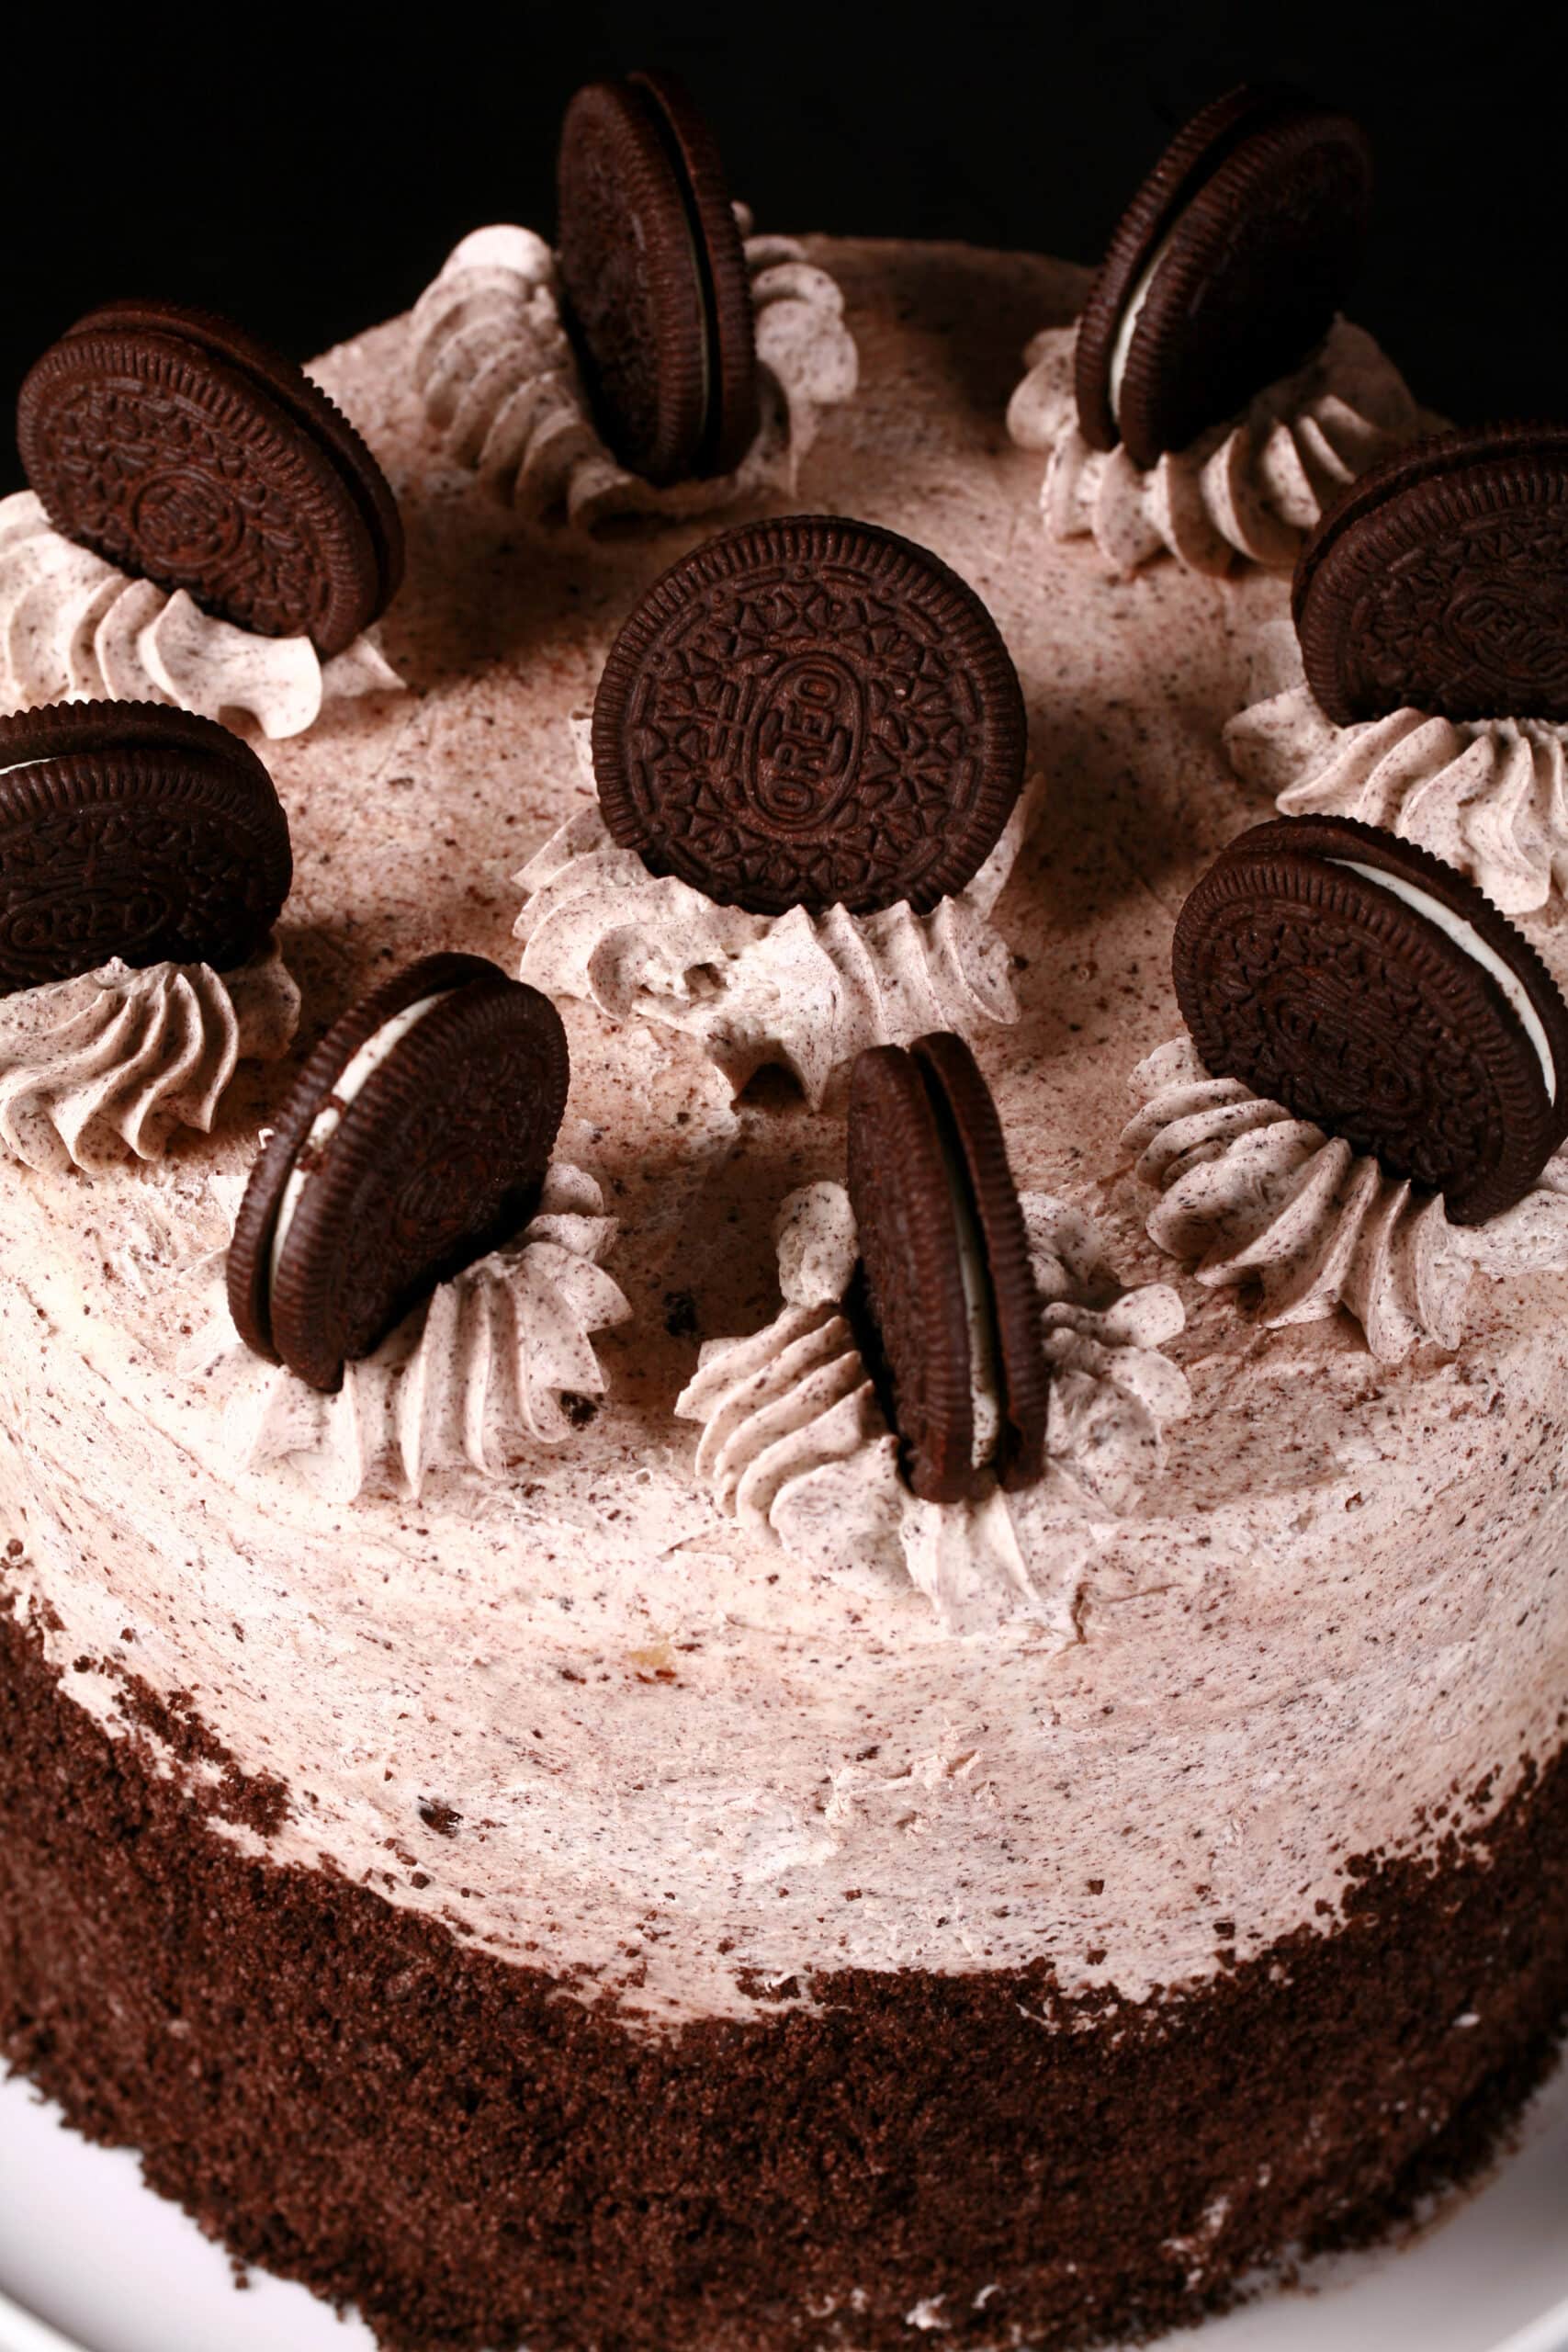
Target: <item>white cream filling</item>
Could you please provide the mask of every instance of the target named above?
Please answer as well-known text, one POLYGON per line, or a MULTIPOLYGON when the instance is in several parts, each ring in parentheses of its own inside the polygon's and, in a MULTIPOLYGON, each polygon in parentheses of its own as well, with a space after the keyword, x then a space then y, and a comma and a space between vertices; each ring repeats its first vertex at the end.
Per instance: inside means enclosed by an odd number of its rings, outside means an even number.
POLYGON ((343 1117, 372 1077, 419 1023, 454 990, 446 989, 421 999, 387 1021, 354 1055, 333 1087, 331 1098, 316 1116, 298 1153, 286 1185, 276 1221, 268 1262, 268 1292, 276 1282, 292 1224, 314 1169, 310 1163, 341 1124, 343 1117))
POLYGON ((1554 1060, 1545 1030, 1523 984, 1504 960, 1468 922, 1420 888, 1384 870, 1348 859, 1327 859, 1327 863, 1343 867, 1404 901, 1435 924, 1497 982, 1509 1004, 1516 1012, 1539 1059, 1550 1101, 1556 1102, 1558 1088, 1554 1060))
POLYGON ((973 1428, 972 1465, 978 1470, 994 1466, 1001 1427, 1001 1412, 994 1300, 982 1233, 974 1204, 969 1174, 955 1138, 949 1134, 947 1119, 939 1114, 938 1127, 945 1174, 953 1207, 966 1320, 973 1428))
POLYGON ((1151 258, 1133 288, 1120 317, 1112 345, 1108 375, 1108 397, 1112 417, 1120 435, 1120 402, 1122 381, 1133 339, 1155 280, 1171 247, 1176 232, 1173 227, 1158 243, 1151 258))

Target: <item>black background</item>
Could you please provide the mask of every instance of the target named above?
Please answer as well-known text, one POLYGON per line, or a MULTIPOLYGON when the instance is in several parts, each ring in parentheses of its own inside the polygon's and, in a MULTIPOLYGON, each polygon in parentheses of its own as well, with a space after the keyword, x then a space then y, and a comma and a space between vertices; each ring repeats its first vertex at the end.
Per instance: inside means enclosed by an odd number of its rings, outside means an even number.
MULTIPOLYGON (((493 220, 551 225, 554 138, 563 103, 579 80, 642 62, 672 66, 688 80, 718 130, 732 183, 765 228, 958 238, 1094 260, 1122 204, 1175 126, 1202 99, 1240 78, 1289 78, 1359 111, 1372 131, 1381 177, 1373 247, 1352 311, 1383 340, 1427 402, 1463 419, 1568 411, 1568 134, 1560 65, 1534 11, 1493 7, 1248 6, 1001 7, 978 0, 928 11, 756 0, 642 8, 565 0, 499 13, 431 0, 418 11, 215 6, 199 11, 19 12, 14 2, 0 153, 7 229, 0 311, 6 408, 32 357, 84 309, 121 294, 148 293, 220 307, 300 358, 409 305, 461 233, 493 220)), ((0 435, 0 488, 19 481, 10 430, 0 435)))

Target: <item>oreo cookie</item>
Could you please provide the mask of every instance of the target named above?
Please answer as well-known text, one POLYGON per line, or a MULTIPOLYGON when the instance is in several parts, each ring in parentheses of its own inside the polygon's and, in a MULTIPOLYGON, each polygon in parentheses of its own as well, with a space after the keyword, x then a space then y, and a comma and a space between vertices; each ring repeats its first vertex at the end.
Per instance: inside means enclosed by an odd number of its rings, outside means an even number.
POLYGON ((716 144, 687 92, 671 76, 642 74, 580 89, 565 116, 558 162, 559 266, 567 324, 578 349, 599 427, 619 462, 656 485, 727 472, 737 465, 757 432, 759 411, 751 295, 741 241, 716 144))
POLYGON ((367 1356, 424 1295, 520 1229, 537 1200, 564 1109, 570 1068, 564 1029, 551 1001, 481 957, 449 953, 422 959, 365 997, 327 1033, 301 1070, 253 1169, 228 1256, 230 1313, 245 1344, 321 1392, 340 1387, 345 1363, 367 1356))
POLYGON ((1142 468, 1244 407, 1258 391, 1301 363, 1331 325, 1359 264, 1370 219, 1372 164, 1365 133, 1353 119, 1288 88, 1240 86, 1212 102, 1184 126, 1122 217, 1085 303, 1076 340, 1076 392, 1080 428, 1092 447, 1107 451, 1120 443, 1142 468))
POLYGON ((1027 1234, 994 1101, 966 1044, 945 1032, 918 1039, 910 1048, 877 1047, 862 1052, 852 1069, 849 1118, 848 1184, 859 1235, 861 1263, 852 1306, 865 1331, 865 1353, 875 1369, 888 1415, 904 1445, 906 1475, 916 1495, 937 1503, 957 1502, 979 1493, 992 1475, 1011 1490, 1043 1476, 1049 1382, 1027 1234))
POLYGON ((243 963, 265 941, 288 896, 293 869, 288 820, 265 766, 244 742, 210 719, 154 705, 83 702, 0 718, 0 995, 75 977, 118 958, 137 968, 166 960, 229 970, 243 963))
POLYGON ((860 914, 906 900, 919 913, 964 888, 994 847, 1022 787, 1026 737, 1022 690, 997 626, 976 594, 933 554, 878 526, 835 517, 801 516, 746 525, 717 537, 680 560, 649 590, 623 627, 603 672, 592 720, 592 760, 606 827, 656 875, 674 875, 716 901, 767 914, 841 905, 860 914))
POLYGON ((55 528, 123 569, 189 594, 208 611, 264 637, 308 636, 324 658, 343 650, 389 604, 403 575, 403 540, 396 503, 375 458, 333 402, 292 363, 232 322, 202 311, 151 300, 109 304, 86 314, 32 366, 19 394, 17 434, 24 469, 55 528))
POLYGON ((1301 551, 1293 582, 1292 606, 1307 681, 1325 715, 1341 725, 1373 718, 1405 707, 1457 719, 1506 716, 1568 721, 1568 425, 1512 424, 1447 433, 1416 445, 1371 469, 1323 517, 1301 551))
POLYGON ((1271 820, 1228 846, 1190 895, 1178 922, 1173 956, 1175 990, 1201 1061, 1213 1077, 1231 1077, 1376 1157, 1390 1172, 1441 1193, 1453 1224, 1480 1224, 1518 1202, 1568 1135, 1568 1006, 1542 960, 1479 888, 1438 858, 1382 830, 1345 817, 1271 820))

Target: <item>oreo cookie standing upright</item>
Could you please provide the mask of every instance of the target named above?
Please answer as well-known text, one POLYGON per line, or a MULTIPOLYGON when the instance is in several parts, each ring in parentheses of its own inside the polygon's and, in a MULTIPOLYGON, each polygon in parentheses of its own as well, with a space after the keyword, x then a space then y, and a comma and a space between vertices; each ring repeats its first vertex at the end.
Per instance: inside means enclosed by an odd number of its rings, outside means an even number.
POLYGON ((1292 602, 1308 685, 1327 717, 1347 725, 1408 707, 1456 719, 1508 717, 1568 721, 1568 425, 1506 424, 1443 434, 1396 454, 1365 475, 1321 521, 1300 552, 1292 602))
POLYGON ((266 768, 244 742, 213 720, 157 705, 84 702, 0 718, 0 995, 77 976, 118 958, 138 968, 165 960, 234 969, 264 944, 287 899, 293 876, 288 824, 266 768))
POLYGON ((449 953, 423 958, 365 997, 329 1031, 301 1070, 254 1165, 238 1217, 227 1263, 230 1312, 245 1344, 321 1392, 339 1388, 345 1363, 367 1355, 423 1295, 519 1229, 536 1201, 563 1113, 570 1069, 564 1029, 551 1001, 481 957, 449 953))
POLYGON ((656 485, 727 472, 739 463, 757 430, 758 397, 751 296, 741 241, 716 144, 688 94, 673 77, 638 73, 618 82, 591 84, 578 92, 564 118, 558 164, 559 266, 567 322, 581 355, 589 394, 606 441, 622 464, 656 485))
POLYGON ((1452 1223, 1480 1224, 1519 1201, 1568 1135, 1568 1005, 1539 955, 1473 883, 1416 844, 1348 817, 1277 818, 1247 832, 1224 850, 1186 900, 1176 928, 1172 967, 1179 1001, 1203 1065, 1213 1077, 1229 1076, 1377 1158, 1389 1171, 1441 1193, 1452 1223))
POLYGON ((1145 468, 1243 407, 1256 393, 1302 362, 1328 329, 1359 263, 1370 219, 1372 162, 1365 133, 1353 119, 1287 88, 1240 86, 1212 102, 1180 130, 1118 224, 1079 318, 1074 380, 1080 428, 1090 447, 1106 451, 1122 443, 1135 464, 1145 468))
POLYGON ((592 760, 606 828, 657 875, 675 875, 719 902, 773 915, 795 907, 869 912, 906 899, 919 913, 964 886, 990 853, 1016 802, 1023 781, 1025 717, 1020 681, 995 622, 976 594, 933 554, 880 527, 836 517, 800 516, 739 526, 685 555, 650 587, 624 625, 604 668, 592 718, 592 760))
POLYGON ((328 396, 284 356, 227 319, 176 304, 142 300, 107 304, 85 316, 33 365, 18 396, 17 441, 28 478, 56 529, 129 571, 188 594, 208 611, 264 637, 308 636, 324 658, 343 650, 389 603, 403 575, 403 537, 394 496, 369 449, 328 396))
POLYGON ((1022 1216, 994 1101, 966 1044, 944 1032, 919 1039, 910 1048, 874 1047, 863 1052, 852 1068, 849 1120, 848 1183, 862 1252, 858 1308, 891 1419, 904 1446, 906 1475, 918 1497, 946 1504, 976 1496, 993 1475, 1009 1489, 1028 1486, 1043 1475, 1049 1389, 1038 1300, 1022 1216))

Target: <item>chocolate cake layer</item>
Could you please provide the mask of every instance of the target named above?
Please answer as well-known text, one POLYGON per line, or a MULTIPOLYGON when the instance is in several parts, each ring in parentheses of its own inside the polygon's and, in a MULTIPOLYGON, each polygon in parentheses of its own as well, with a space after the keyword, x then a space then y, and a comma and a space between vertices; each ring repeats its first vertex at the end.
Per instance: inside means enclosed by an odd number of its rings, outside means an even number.
POLYGON ((927 2325, 955 2347, 1025 2342, 1043 2351, 1170 2325, 1224 2305, 1255 2267, 1386 2230, 1421 2196, 1471 2175, 1548 2063, 1568 1993, 1568 1751, 1484 1820, 1486 1792, 1459 1792, 1427 1862, 1358 1858, 1339 1918, 1292 1936, 1191 1996, 1062 1998, 1047 1965, 962 1976, 850 1970, 813 1978, 797 2007, 746 2024, 714 2019, 651 2037, 543 1973, 461 1948, 444 1928, 328 1871, 278 1867, 238 1849, 213 1820, 264 1817, 270 1801, 197 1741, 206 1788, 160 1768, 143 1731, 111 1737, 62 1689, 38 1635, 7 1601, 0 1638, 0 2045, 91 2137, 141 2147, 147 2177, 235 2254, 360 2308, 388 2351, 773 2352, 810 2346, 889 2352, 927 2325))

